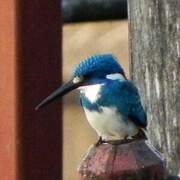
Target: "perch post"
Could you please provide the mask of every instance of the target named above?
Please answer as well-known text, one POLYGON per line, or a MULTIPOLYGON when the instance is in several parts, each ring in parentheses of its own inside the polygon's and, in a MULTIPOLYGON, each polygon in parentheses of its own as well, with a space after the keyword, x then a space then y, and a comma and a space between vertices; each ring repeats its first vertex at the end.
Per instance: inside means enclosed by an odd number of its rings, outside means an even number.
POLYGON ((136 140, 131 142, 122 144, 116 145, 106 143, 98 146, 91 146, 88 151, 81 163, 78 169, 80 175, 80 179, 83 180, 99 179, 102 180, 113 180, 120 179, 125 180, 129 179, 134 180, 144 180, 142 179, 151 180, 161 180, 165 179, 166 174, 165 167, 165 162, 162 156, 159 152, 155 150, 153 146, 144 140, 136 140))

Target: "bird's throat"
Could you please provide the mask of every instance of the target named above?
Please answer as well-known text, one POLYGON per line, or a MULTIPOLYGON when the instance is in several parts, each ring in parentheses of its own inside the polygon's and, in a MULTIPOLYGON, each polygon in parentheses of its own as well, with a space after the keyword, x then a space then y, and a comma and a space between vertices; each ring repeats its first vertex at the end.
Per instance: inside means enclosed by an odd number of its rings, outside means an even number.
POLYGON ((78 89, 80 89, 80 93, 88 99, 91 103, 95 103, 101 96, 101 87, 105 84, 97 84, 93 85, 83 86, 78 89))

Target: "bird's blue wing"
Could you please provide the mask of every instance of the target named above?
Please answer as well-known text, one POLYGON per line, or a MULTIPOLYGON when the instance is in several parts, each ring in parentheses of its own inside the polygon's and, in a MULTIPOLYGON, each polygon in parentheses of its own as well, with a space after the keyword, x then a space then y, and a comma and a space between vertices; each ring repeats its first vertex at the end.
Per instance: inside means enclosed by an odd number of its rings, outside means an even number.
MULTIPOLYGON (((120 90, 121 96, 123 96, 124 107, 125 106, 127 111, 126 113, 126 116, 128 116, 128 119, 132 120, 135 124, 141 127, 146 128, 147 124, 147 120, 146 113, 141 103, 141 100, 139 95, 138 90, 135 86, 131 81, 123 81, 122 83, 121 81, 120 90)), ((121 113, 123 113, 122 111, 121 113)))
POLYGON ((123 116, 124 116, 124 120, 126 120, 128 119, 132 121, 138 126, 145 128, 146 128, 147 124, 147 121, 146 114, 141 103, 141 100, 139 95, 138 90, 132 82, 128 80, 121 81, 117 80, 118 81, 109 81, 108 85, 103 87, 102 91, 101 92, 101 97, 97 102, 99 106, 109 106, 116 107, 118 112, 123 116))

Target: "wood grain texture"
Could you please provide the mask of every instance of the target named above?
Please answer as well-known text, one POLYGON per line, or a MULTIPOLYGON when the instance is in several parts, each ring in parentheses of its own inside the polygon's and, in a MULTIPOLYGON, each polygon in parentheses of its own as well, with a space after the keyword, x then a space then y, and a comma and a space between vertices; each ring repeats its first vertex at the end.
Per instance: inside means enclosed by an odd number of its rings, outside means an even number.
POLYGON ((121 179, 123 180, 132 179, 130 180, 151 179, 161 180, 165 179, 165 164, 164 160, 160 154, 148 143, 143 140, 137 140, 131 142, 118 145, 107 144, 102 144, 98 147, 94 146, 91 146, 83 160, 79 168, 80 175, 82 180, 90 180, 94 179, 105 180, 117 180, 121 179))
POLYGON ((129 40, 130 46, 130 53, 132 78, 138 85, 144 103, 147 110, 149 126, 148 125, 149 136, 154 145, 165 155, 167 162, 169 173, 176 175, 180 175, 180 139, 179 141, 180 133, 180 79, 180 12, 179 10, 180 4, 179 0, 163 1, 159 0, 129 0, 129 30, 130 36, 129 40))

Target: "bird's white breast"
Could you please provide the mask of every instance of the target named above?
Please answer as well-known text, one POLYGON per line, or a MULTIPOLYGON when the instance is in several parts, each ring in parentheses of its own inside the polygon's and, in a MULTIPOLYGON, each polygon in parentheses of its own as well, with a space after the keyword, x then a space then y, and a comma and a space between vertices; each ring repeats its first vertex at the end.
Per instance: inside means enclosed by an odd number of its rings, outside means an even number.
POLYGON ((127 136, 131 136, 135 135, 138 131, 138 129, 134 123, 132 121, 128 120, 124 120, 122 116, 118 113, 117 114, 116 108, 105 107, 101 107, 102 111, 100 112, 95 111, 91 111, 85 108, 84 109, 88 120, 91 126, 95 129, 98 134, 98 135, 103 137, 103 139, 108 140, 122 139, 126 137, 127 136))

